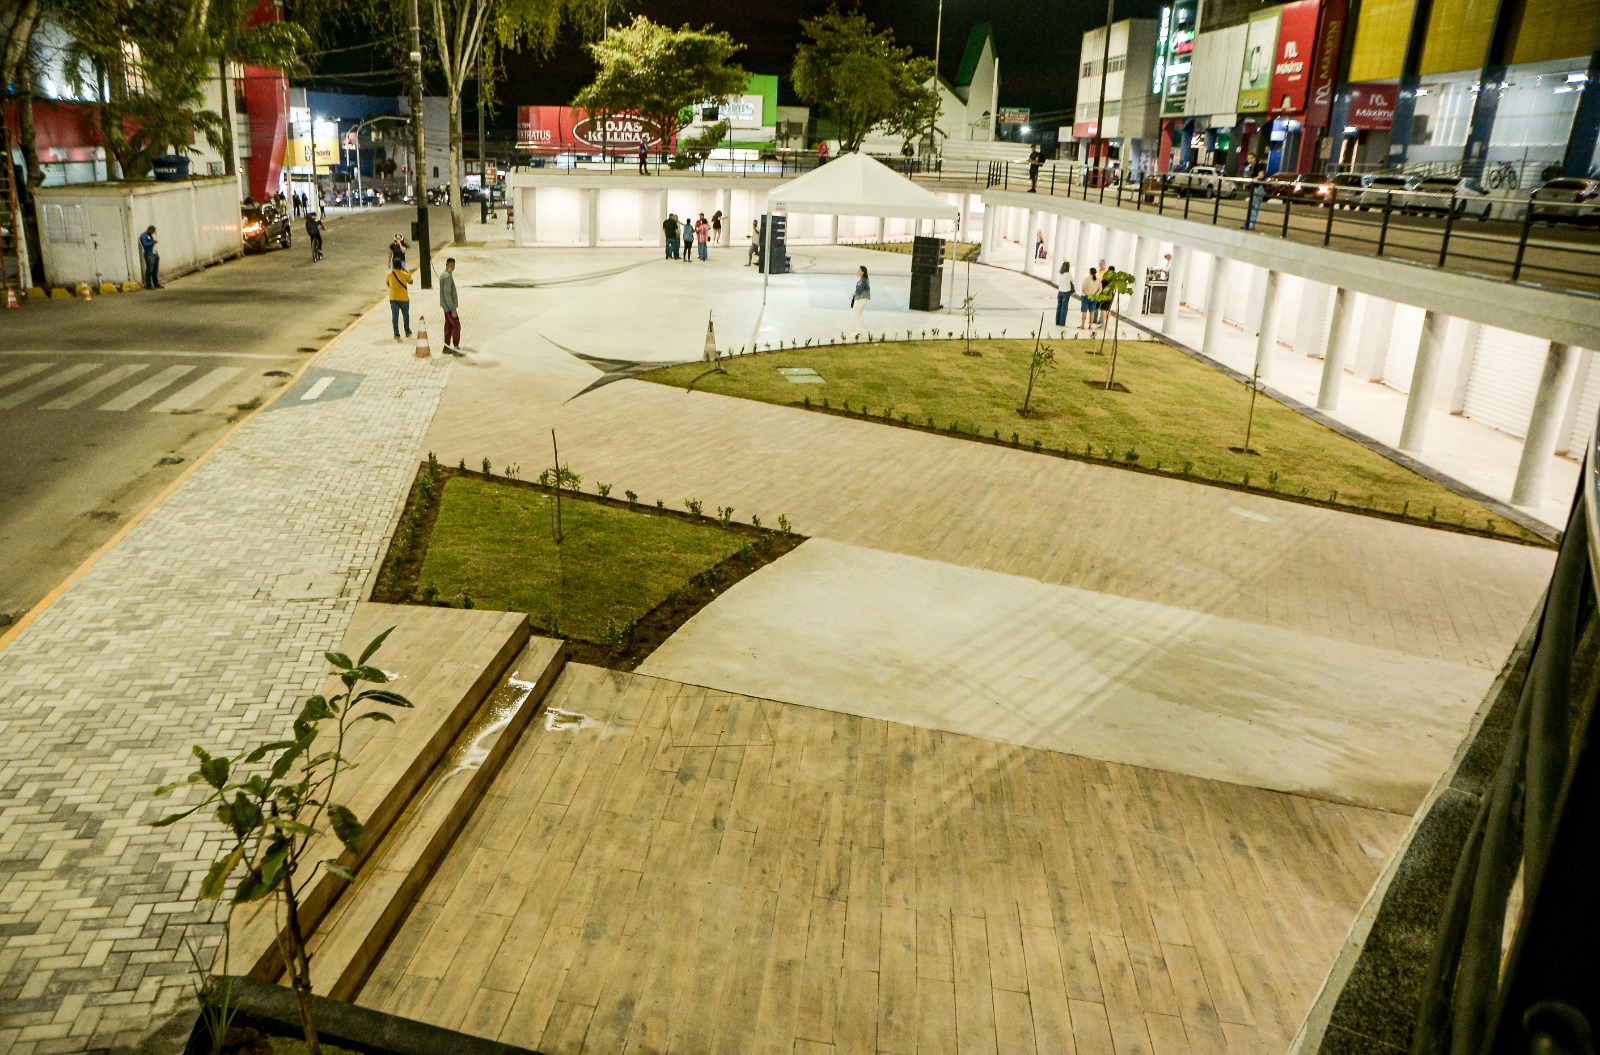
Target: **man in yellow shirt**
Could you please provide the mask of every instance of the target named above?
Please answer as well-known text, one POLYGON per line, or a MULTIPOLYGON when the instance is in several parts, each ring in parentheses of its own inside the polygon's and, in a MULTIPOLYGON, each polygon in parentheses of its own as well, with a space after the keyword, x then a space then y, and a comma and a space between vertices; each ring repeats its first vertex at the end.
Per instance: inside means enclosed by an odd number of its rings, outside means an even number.
POLYGON ((408 288, 412 281, 412 275, 396 260, 392 265, 387 277, 392 322, 395 341, 401 341, 401 323, 404 322, 404 336, 410 337, 412 333, 409 318, 409 297, 408 288))

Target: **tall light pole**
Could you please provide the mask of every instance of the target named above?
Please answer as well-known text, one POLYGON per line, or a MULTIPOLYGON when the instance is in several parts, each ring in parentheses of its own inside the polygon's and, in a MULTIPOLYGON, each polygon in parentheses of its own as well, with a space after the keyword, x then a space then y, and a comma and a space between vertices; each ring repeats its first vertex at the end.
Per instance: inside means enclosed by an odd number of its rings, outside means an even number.
POLYGON ((431 289, 431 267, 426 184, 423 97, 423 71, 418 0, 406 0, 409 23, 411 89, 410 93, 413 129, 413 164, 417 214, 415 238, 420 259, 420 289, 431 289))
POLYGON ((930 123, 928 137, 930 151, 935 147, 935 133, 937 120, 942 116, 942 94, 940 90, 940 63, 942 39, 942 16, 944 0, 939 0, 938 5, 936 25, 935 56, 935 72, 933 89, 939 104, 935 109, 934 115, 930 117, 930 123))
MULTIPOLYGON (((1103 129, 1109 60, 1111 31, 1114 18, 1114 0, 1107 0, 1107 9, 1097 118, 1094 135, 1091 141, 1091 160, 1098 155, 1100 145, 1103 139, 1103 129)), ((1105 177, 1102 171, 1101 178, 1105 177)))

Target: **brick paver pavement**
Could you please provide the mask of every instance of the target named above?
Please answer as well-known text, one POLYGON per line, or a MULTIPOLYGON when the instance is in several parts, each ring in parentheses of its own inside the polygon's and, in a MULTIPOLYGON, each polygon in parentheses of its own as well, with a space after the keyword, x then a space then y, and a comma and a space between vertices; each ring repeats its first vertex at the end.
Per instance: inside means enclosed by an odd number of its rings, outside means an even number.
POLYGON ((247 424, 0 654, 0 1054, 17 1055, 90 1051, 133 1045, 159 1028, 187 1033, 191 978, 186 936, 207 948, 217 935, 191 897, 213 854, 206 820, 158 831, 146 825, 159 811, 151 789, 187 771, 190 744, 236 749, 286 725, 292 706, 322 683, 324 648, 335 647, 377 560, 450 370, 448 361, 414 359, 411 344, 390 342, 387 318, 375 312, 335 343, 316 365, 363 375, 352 396, 324 401, 282 400, 247 424))

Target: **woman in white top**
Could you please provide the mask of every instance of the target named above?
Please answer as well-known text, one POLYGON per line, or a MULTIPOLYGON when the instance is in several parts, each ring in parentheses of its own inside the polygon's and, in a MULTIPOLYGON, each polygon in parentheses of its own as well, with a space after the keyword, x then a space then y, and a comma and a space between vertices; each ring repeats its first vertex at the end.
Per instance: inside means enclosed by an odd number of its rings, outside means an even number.
POLYGON ((1076 281, 1069 262, 1063 262, 1059 270, 1057 303, 1056 308, 1055 325, 1060 329, 1064 329, 1067 324, 1067 316, 1070 311, 1072 298, 1076 291, 1076 281))

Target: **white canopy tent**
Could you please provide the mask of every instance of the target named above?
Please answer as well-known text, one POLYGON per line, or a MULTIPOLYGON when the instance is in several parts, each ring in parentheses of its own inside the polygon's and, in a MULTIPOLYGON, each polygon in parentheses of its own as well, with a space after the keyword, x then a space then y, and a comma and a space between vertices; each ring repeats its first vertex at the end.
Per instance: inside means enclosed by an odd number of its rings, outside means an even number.
POLYGON ((763 304, 770 275, 772 225, 771 218, 775 212, 906 218, 920 220, 957 220, 959 209, 880 162, 861 153, 849 153, 841 156, 800 177, 779 186, 768 193, 763 258, 763 304))

